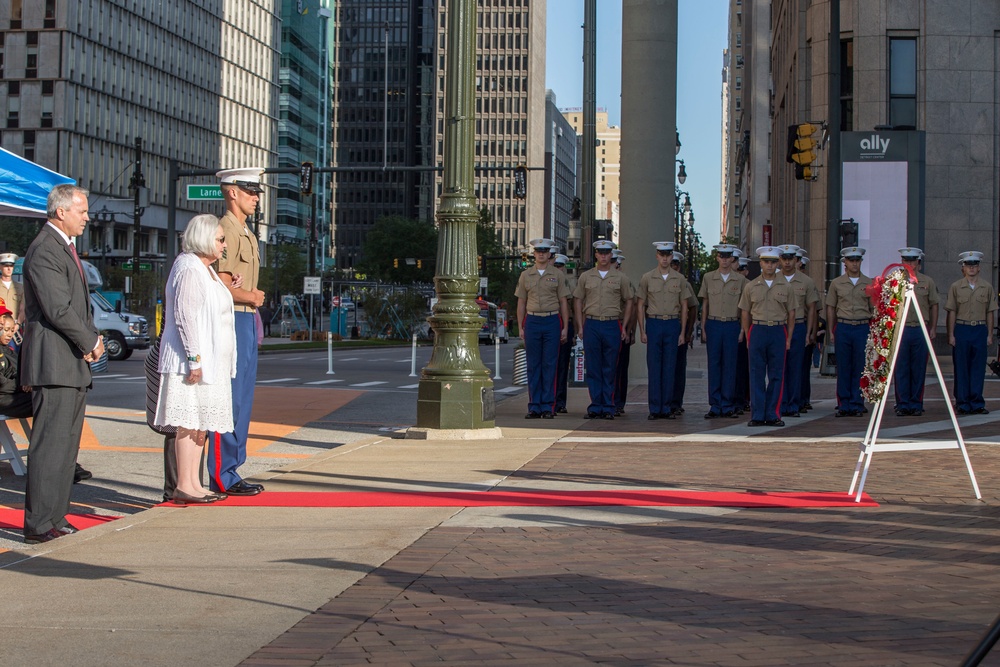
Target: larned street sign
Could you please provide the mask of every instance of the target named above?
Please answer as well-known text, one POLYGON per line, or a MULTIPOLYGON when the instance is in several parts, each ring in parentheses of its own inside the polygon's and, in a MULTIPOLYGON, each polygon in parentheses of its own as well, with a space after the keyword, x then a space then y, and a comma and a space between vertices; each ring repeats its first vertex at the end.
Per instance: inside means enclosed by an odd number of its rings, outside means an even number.
POLYGON ((189 184, 187 187, 187 200, 222 200, 223 198, 220 185, 198 184, 189 184))
MULTIPOLYGON (((152 271, 152 264, 148 262, 139 262, 139 271, 152 271)), ((127 262, 122 264, 122 269, 125 271, 131 271, 133 268, 133 262, 127 262)))

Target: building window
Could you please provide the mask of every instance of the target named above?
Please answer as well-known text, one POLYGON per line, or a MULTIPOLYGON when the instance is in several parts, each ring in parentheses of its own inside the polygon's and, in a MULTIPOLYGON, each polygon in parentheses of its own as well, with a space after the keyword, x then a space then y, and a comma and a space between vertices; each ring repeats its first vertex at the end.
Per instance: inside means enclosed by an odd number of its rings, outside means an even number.
POLYGON ((910 127, 915 129, 917 124, 916 111, 916 67, 917 63, 916 52, 916 38, 891 38, 889 44, 889 124, 895 127, 910 127))
POLYGON ((840 52, 840 79, 841 119, 841 131, 853 131, 853 40, 842 40, 840 52))

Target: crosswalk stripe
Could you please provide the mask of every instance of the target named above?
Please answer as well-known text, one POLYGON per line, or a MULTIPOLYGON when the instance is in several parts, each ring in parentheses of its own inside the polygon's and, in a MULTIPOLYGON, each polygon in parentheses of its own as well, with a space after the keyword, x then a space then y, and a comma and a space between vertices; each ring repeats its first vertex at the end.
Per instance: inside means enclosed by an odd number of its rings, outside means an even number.
POLYGON ((363 387, 379 385, 386 384, 386 381, 373 381, 369 382, 352 384, 349 386, 356 387, 363 387))
POLYGON ((420 387, 418 382, 417 384, 413 384, 400 386, 397 388, 402 389, 411 389, 420 387))
POLYGON ((343 382, 343 380, 337 379, 328 379, 326 380, 314 381, 303 383, 309 385, 318 385, 343 382))
POLYGON ((287 378, 282 378, 267 380, 261 380, 256 383, 260 384, 275 383, 281 382, 294 381, 300 378, 286 377, 287 378))
POLYGON ((496 389, 494 393, 511 393, 519 391, 523 388, 519 386, 511 386, 500 389, 496 389))

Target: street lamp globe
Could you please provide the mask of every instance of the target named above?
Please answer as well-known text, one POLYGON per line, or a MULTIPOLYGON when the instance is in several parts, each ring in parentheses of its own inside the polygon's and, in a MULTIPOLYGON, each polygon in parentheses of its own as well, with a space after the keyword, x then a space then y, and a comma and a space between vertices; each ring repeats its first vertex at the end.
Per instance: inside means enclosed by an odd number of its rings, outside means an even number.
POLYGON ((679 166, 677 175, 677 179, 679 183, 683 185, 685 183, 687 176, 684 161, 682 160, 678 160, 679 166))

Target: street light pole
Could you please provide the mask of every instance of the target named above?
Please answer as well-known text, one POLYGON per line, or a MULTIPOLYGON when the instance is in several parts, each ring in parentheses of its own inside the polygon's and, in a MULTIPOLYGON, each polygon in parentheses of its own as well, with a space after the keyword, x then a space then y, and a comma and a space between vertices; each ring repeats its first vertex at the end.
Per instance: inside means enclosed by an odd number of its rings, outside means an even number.
POLYGON ((478 289, 476 225, 479 217, 474 194, 475 74, 476 0, 453 0, 447 5, 448 39, 447 45, 443 187, 437 218, 440 232, 434 281, 437 301, 428 320, 435 334, 431 360, 422 371, 418 389, 417 426, 422 429, 480 429, 483 433, 476 437, 500 437, 495 425, 495 407, 491 375, 480 359, 478 337, 481 321, 475 299, 478 289))

